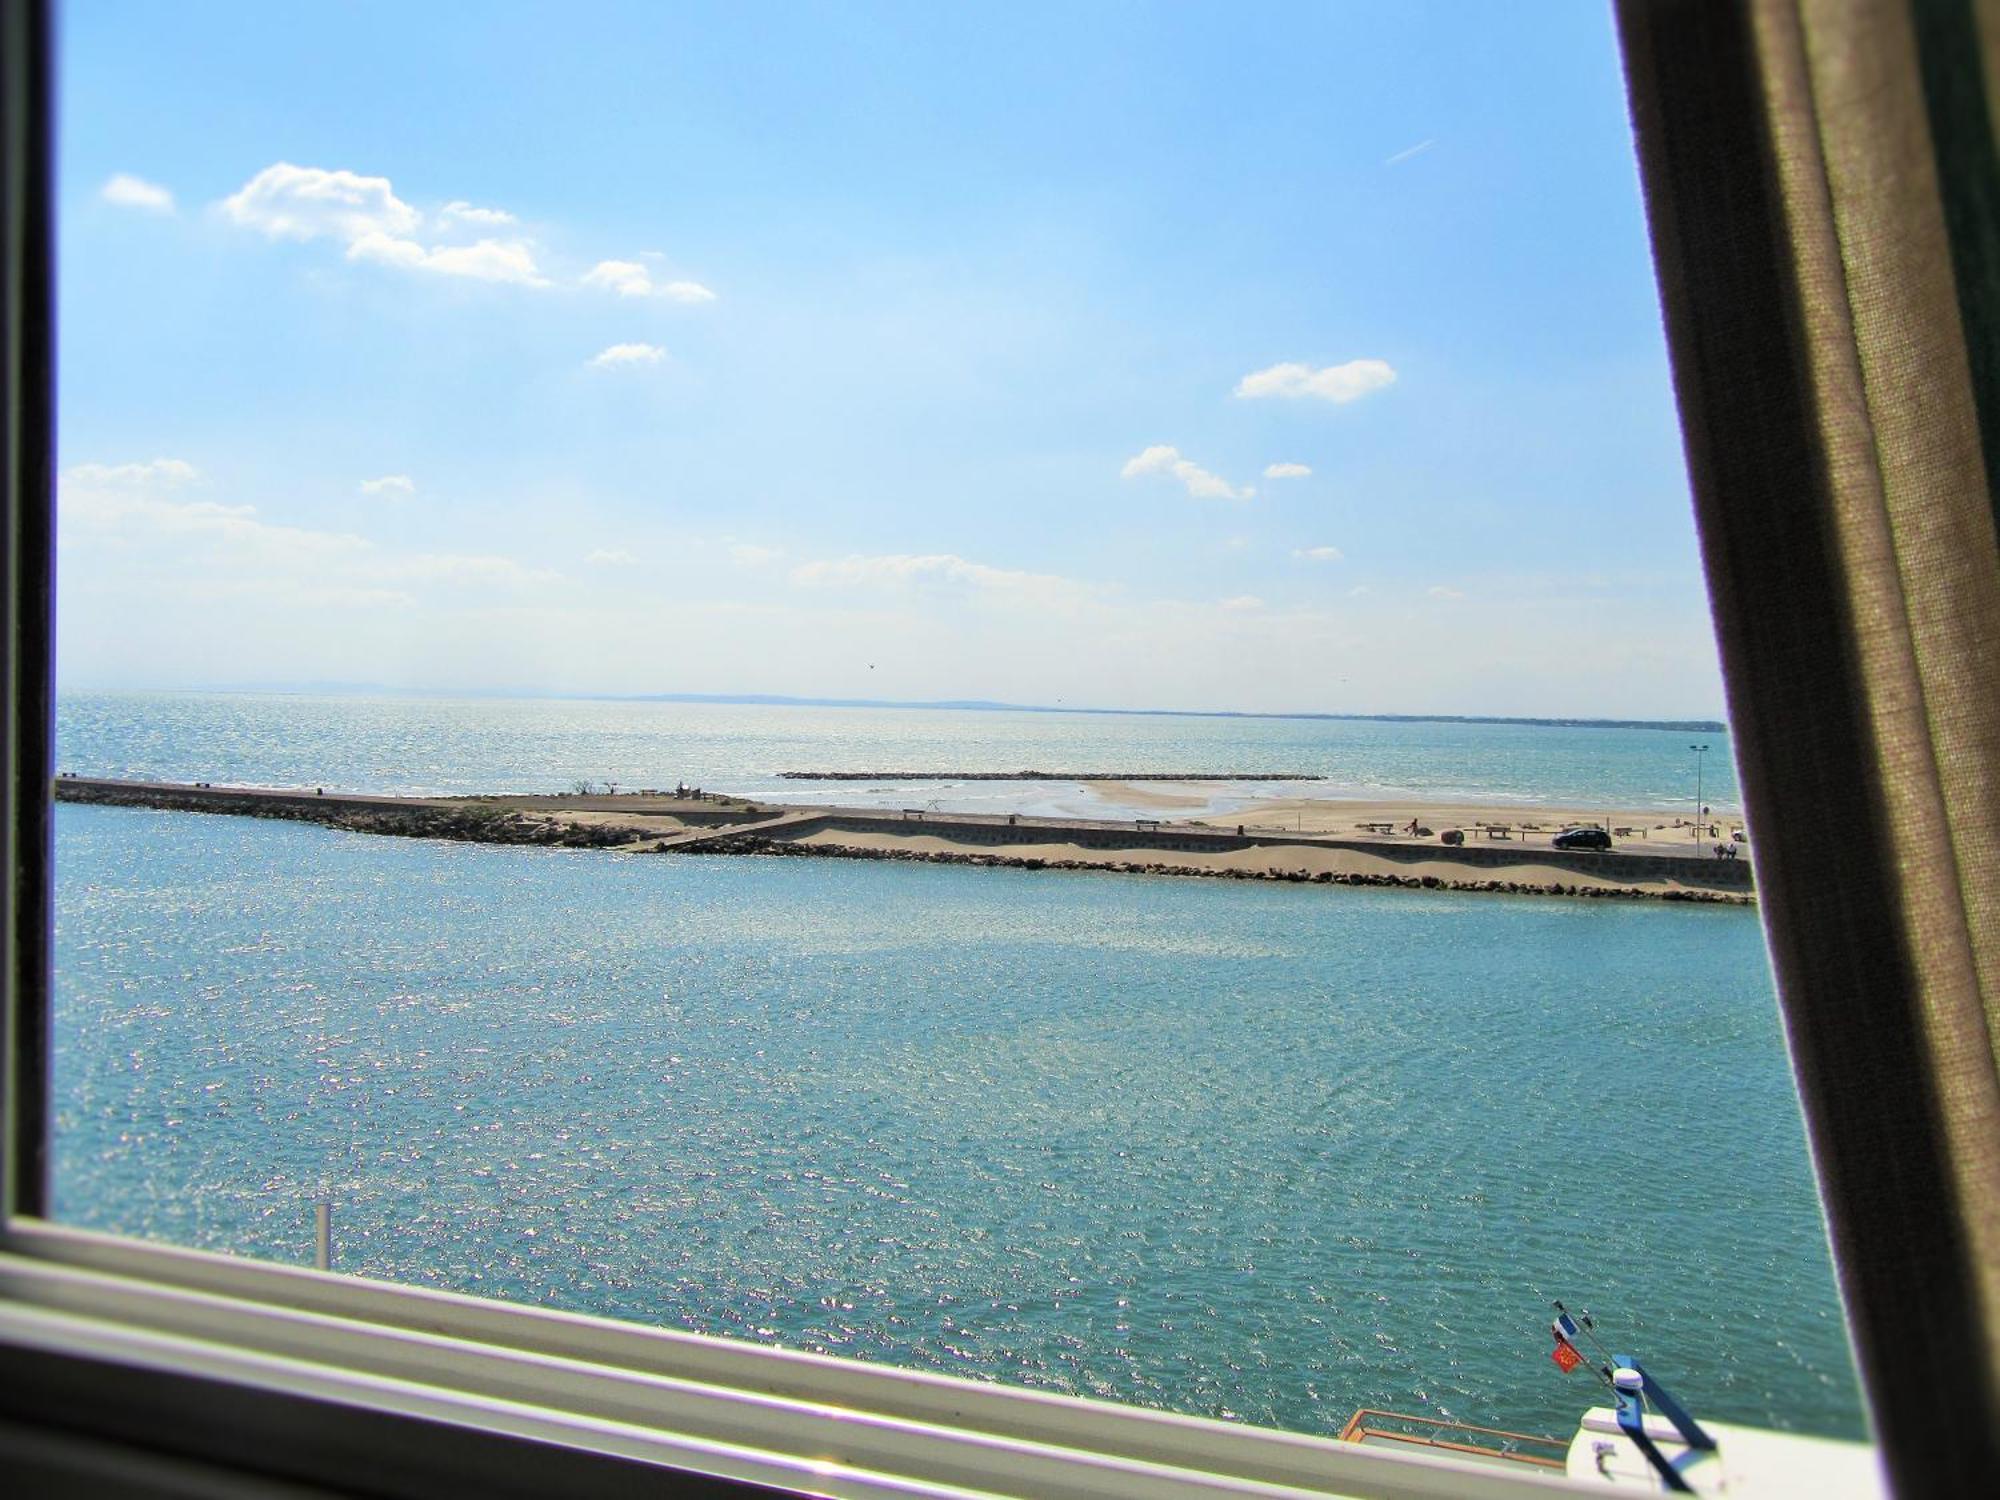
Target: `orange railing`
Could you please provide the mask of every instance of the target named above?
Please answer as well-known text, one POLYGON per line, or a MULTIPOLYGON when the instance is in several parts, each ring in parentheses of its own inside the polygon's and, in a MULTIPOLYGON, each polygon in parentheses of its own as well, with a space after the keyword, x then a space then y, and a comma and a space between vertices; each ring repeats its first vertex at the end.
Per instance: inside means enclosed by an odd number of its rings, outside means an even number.
POLYGON ((1371 1409, 1359 1409, 1350 1418, 1339 1435, 1341 1441, 1368 1444, 1404 1444, 1562 1470, 1569 1444, 1566 1440, 1446 1420, 1371 1409))

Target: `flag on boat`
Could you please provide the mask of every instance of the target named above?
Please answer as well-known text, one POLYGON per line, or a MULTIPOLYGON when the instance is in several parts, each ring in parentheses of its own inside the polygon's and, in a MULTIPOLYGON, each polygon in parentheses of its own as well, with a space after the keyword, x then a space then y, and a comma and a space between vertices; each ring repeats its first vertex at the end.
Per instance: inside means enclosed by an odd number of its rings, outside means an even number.
POLYGON ((1553 1362, 1565 1373, 1572 1371, 1584 1361, 1582 1355, 1558 1330, 1555 1335, 1555 1345, 1550 1356, 1553 1362))

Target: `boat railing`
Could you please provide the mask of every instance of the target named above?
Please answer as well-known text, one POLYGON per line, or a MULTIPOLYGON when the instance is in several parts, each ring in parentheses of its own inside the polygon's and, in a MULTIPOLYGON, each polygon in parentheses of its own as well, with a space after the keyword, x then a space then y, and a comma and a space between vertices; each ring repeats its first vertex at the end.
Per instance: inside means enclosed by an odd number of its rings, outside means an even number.
POLYGON ((1341 1441, 1377 1446, 1404 1445, 1559 1470, 1565 1467, 1569 1440, 1422 1416, 1366 1408, 1355 1411, 1339 1435, 1341 1441))

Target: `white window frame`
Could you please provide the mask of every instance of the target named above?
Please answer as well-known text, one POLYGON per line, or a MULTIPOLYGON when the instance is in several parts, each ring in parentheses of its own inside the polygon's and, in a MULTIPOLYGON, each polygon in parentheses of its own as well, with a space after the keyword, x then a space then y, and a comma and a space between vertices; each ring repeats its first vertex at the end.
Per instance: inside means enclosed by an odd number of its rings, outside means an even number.
POLYGON ((510 1493, 505 1466, 526 1441, 563 1493, 592 1493, 608 1457, 684 1480, 881 1500, 889 1497, 1003 1495, 1032 1500, 1136 1500, 1141 1497, 1345 1495, 1393 1500, 1485 1500, 1602 1491, 1541 1470, 1410 1453, 398 1285, 82 1231, 43 1220, 48 1009, 50 612, 53 429, 52 386, 49 0, 9 0, 0 11, 0 261, 8 327, 0 378, 6 424, 6 725, 5 995, 0 1117, 0 1373, 53 1361, 84 1373, 84 1398, 45 1433, 6 1436, 34 1394, 13 1390, 0 1406, 0 1452, 137 1452, 138 1471, 165 1486, 178 1468, 261 1481, 425 1492, 414 1468, 357 1456, 386 1416, 439 1436, 471 1434, 497 1440, 462 1478, 469 1493, 510 1493), (107 1393, 136 1371, 159 1412, 213 1407, 217 1390, 300 1402, 329 1444, 304 1457, 271 1452, 249 1416, 238 1432, 189 1431, 181 1442, 134 1436, 107 1393))
POLYGON ((113 1361, 170 1379, 198 1377, 355 1409, 442 1423, 776 1489, 855 1497, 1005 1495, 1031 1500, 1120 1500, 1139 1497, 1344 1495, 1436 1500, 1602 1492, 1540 1471, 1358 1446, 1340 1441, 638 1325, 150 1243, 17 1217, 0 1238, 0 1344, 113 1361))

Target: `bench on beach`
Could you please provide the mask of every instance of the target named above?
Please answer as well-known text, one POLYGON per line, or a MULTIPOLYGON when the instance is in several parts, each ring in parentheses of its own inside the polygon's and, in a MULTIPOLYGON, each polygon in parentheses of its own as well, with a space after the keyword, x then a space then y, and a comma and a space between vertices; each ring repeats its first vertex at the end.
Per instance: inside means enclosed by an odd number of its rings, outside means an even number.
POLYGON ((1477 826, 1489 840, 1510 840, 1512 836, 1512 825, 1504 824, 1478 824, 1477 826))
POLYGON ((1354 825, 1358 828, 1376 833, 1385 835, 1393 833, 1395 826, 1392 822, 1382 821, 1380 822, 1360 822, 1354 825))

